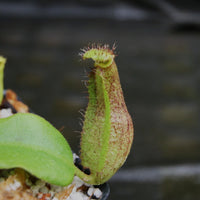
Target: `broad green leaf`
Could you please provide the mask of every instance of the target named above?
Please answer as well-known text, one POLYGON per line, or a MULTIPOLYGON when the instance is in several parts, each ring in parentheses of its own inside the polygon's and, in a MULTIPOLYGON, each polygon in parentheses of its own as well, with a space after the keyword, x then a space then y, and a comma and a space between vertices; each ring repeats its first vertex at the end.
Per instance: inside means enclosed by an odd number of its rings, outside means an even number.
POLYGON ((0 119, 0 168, 2 169, 13 168, 17 167, 22 168, 26 170, 37 177, 48 182, 52 184, 64 186, 70 184, 73 180, 75 168, 73 162, 73 156, 70 148, 67 142, 60 132, 55 128, 51 124, 41 117, 37 115, 28 113, 19 113, 7 118, 0 119))

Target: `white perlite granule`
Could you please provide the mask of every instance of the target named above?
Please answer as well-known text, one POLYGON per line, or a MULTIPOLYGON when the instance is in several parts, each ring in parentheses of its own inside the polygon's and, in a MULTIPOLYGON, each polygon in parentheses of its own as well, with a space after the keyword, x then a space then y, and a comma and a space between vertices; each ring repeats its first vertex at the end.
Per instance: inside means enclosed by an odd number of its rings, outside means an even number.
POLYGON ((14 181, 14 182, 8 185, 9 186, 5 189, 8 191, 12 191, 10 190, 16 191, 21 185, 21 183, 19 181, 15 180, 14 181))
POLYGON ((93 196, 93 194, 96 198, 100 198, 102 194, 103 193, 99 190, 101 189, 90 187, 87 192, 88 196, 93 196))
POLYGON ((73 160, 75 163, 75 160, 79 158, 74 152, 73 154, 73 160))
POLYGON ((90 197, 94 196, 93 195, 97 198, 100 198, 102 194, 102 193, 99 189, 93 187, 93 186, 86 183, 82 181, 79 177, 75 176, 73 181, 72 184, 75 185, 73 189, 71 194, 70 195, 66 200, 85 200, 94 199, 90 197), (88 189, 87 194, 85 194, 81 191, 77 191, 77 189, 81 187, 82 185, 83 187, 83 185, 88 187, 88 189), (100 192, 98 192, 90 194, 88 193, 89 189, 91 191, 96 191, 96 189, 100 192))
MULTIPOLYGON (((96 197, 95 199, 97 199, 101 197, 102 193, 98 188, 95 188, 91 185, 84 183, 81 179, 76 176, 75 175, 73 182, 68 186, 67 186, 68 188, 73 185, 74 186, 72 191, 70 195, 64 200, 92 200, 93 198, 90 197, 96 197), (88 187, 87 192, 85 193, 81 190, 78 189, 82 186, 84 186, 88 187)), ((31 185, 30 181, 26 181, 26 183, 28 183, 30 187, 30 191, 32 192, 34 197, 41 198, 43 194, 50 194, 50 196, 49 197, 45 197, 45 200, 59 200, 55 197, 55 194, 61 191, 67 187, 65 187, 57 186, 49 184, 49 187, 47 187, 47 183, 41 180, 37 180, 35 184, 33 185, 31 185)))
POLYGON ((11 108, 6 108, 8 109, 1 109, 0 112, 0 118, 5 118, 10 116, 13 115, 11 108))
MULTIPOLYGON (((92 200, 99 199, 102 195, 102 191, 97 188, 91 185, 84 183, 81 179, 76 176, 75 176, 73 181, 70 185, 66 186, 65 187, 52 185, 43 181, 39 179, 35 180, 36 177, 32 178, 34 177, 26 172, 25 188, 27 188, 27 192, 38 199, 47 200, 59 200, 59 199, 56 195, 60 192, 66 191, 67 188, 73 188, 70 192, 68 196, 64 198, 62 196, 62 200, 92 200)), ((7 187, 6 190, 9 191, 15 191, 19 189, 20 187, 24 187, 24 183, 21 183, 18 179, 14 179, 7 187)), ((6 181, 7 178, 14 175, 15 174, 14 170, 2 170, 0 176, 4 177, 0 177, 1 181, 6 181)))

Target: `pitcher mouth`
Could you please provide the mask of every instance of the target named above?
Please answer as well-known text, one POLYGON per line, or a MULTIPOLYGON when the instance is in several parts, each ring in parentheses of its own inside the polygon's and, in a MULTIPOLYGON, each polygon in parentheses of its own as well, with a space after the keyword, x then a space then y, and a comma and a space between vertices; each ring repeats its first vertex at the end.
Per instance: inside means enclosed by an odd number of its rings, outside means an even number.
POLYGON ((114 44, 111 50, 109 46, 110 45, 102 45, 104 46, 98 45, 93 45, 90 47, 88 47, 81 49, 80 57, 81 56, 83 60, 87 59, 91 59, 96 63, 93 65, 98 66, 102 68, 106 68, 109 67, 112 63, 115 57, 116 56, 114 52, 115 48, 115 46, 114 44))

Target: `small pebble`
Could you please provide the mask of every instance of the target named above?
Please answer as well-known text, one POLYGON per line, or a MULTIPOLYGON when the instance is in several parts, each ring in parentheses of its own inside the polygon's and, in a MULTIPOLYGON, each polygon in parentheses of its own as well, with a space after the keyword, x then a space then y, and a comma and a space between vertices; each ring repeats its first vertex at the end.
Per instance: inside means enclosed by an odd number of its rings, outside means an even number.
POLYGON ((1 109, 0 112, 0 118, 5 118, 10 116, 13 115, 12 110, 9 108, 5 109, 1 109))
POLYGON ((4 178, 0 178, 0 183, 4 181, 6 180, 4 178))
POLYGON ((48 193, 49 191, 49 189, 45 186, 41 188, 40 191, 40 192, 44 193, 48 193))
POLYGON ((31 180, 27 178, 25 182, 27 186, 32 186, 32 184, 31 180))
POLYGON ((94 188, 89 188, 87 192, 88 196, 92 196, 94 192, 94 188))
POLYGON ((74 152, 73 154, 73 161, 75 162, 76 159, 80 159, 74 152))
POLYGON ((39 199, 43 197, 43 194, 41 193, 39 194, 38 194, 37 198, 39 198, 39 199))
POLYGON ((84 183, 81 179, 76 176, 75 176, 73 181, 74 185, 75 183, 77 188, 81 187, 84 183))
POLYGON ((88 196, 94 196, 96 198, 100 198, 102 194, 101 190, 97 188, 91 188, 93 187, 89 188, 87 192, 88 196))
POLYGON ((8 185, 7 191, 12 191, 10 190, 16 191, 21 185, 21 183, 19 181, 15 180, 14 179, 14 183, 9 184, 9 187, 8 185))
POLYGON ((72 192, 68 198, 66 199, 69 200, 83 200, 84 198, 84 194, 80 192, 72 192))
POLYGON ((100 198, 102 194, 101 190, 99 188, 95 188, 94 195, 96 198, 100 198))

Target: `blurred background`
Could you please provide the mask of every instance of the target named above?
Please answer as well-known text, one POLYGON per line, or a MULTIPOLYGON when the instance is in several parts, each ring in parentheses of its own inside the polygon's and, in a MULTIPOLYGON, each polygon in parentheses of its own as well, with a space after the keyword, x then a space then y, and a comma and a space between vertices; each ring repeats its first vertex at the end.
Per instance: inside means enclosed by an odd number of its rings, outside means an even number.
POLYGON ((61 0, 0 0, 0 54, 8 58, 5 73, 5 87, 14 89, 18 94, 34 111, 47 119, 59 129, 64 127, 63 133, 73 150, 78 153, 82 118, 79 111, 87 106, 87 91, 83 81, 87 79, 87 73, 93 62, 82 62, 78 54, 82 48, 92 43, 111 44, 117 43, 117 56, 116 61, 118 65, 123 90, 128 109, 133 118, 135 129, 135 136, 133 147, 125 165, 109 182, 111 189, 109 200, 131 199, 136 200, 192 200, 200 198, 200 81, 200 0, 126 0, 122 1, 116 0, 71 0, 67 1, 61 0))

